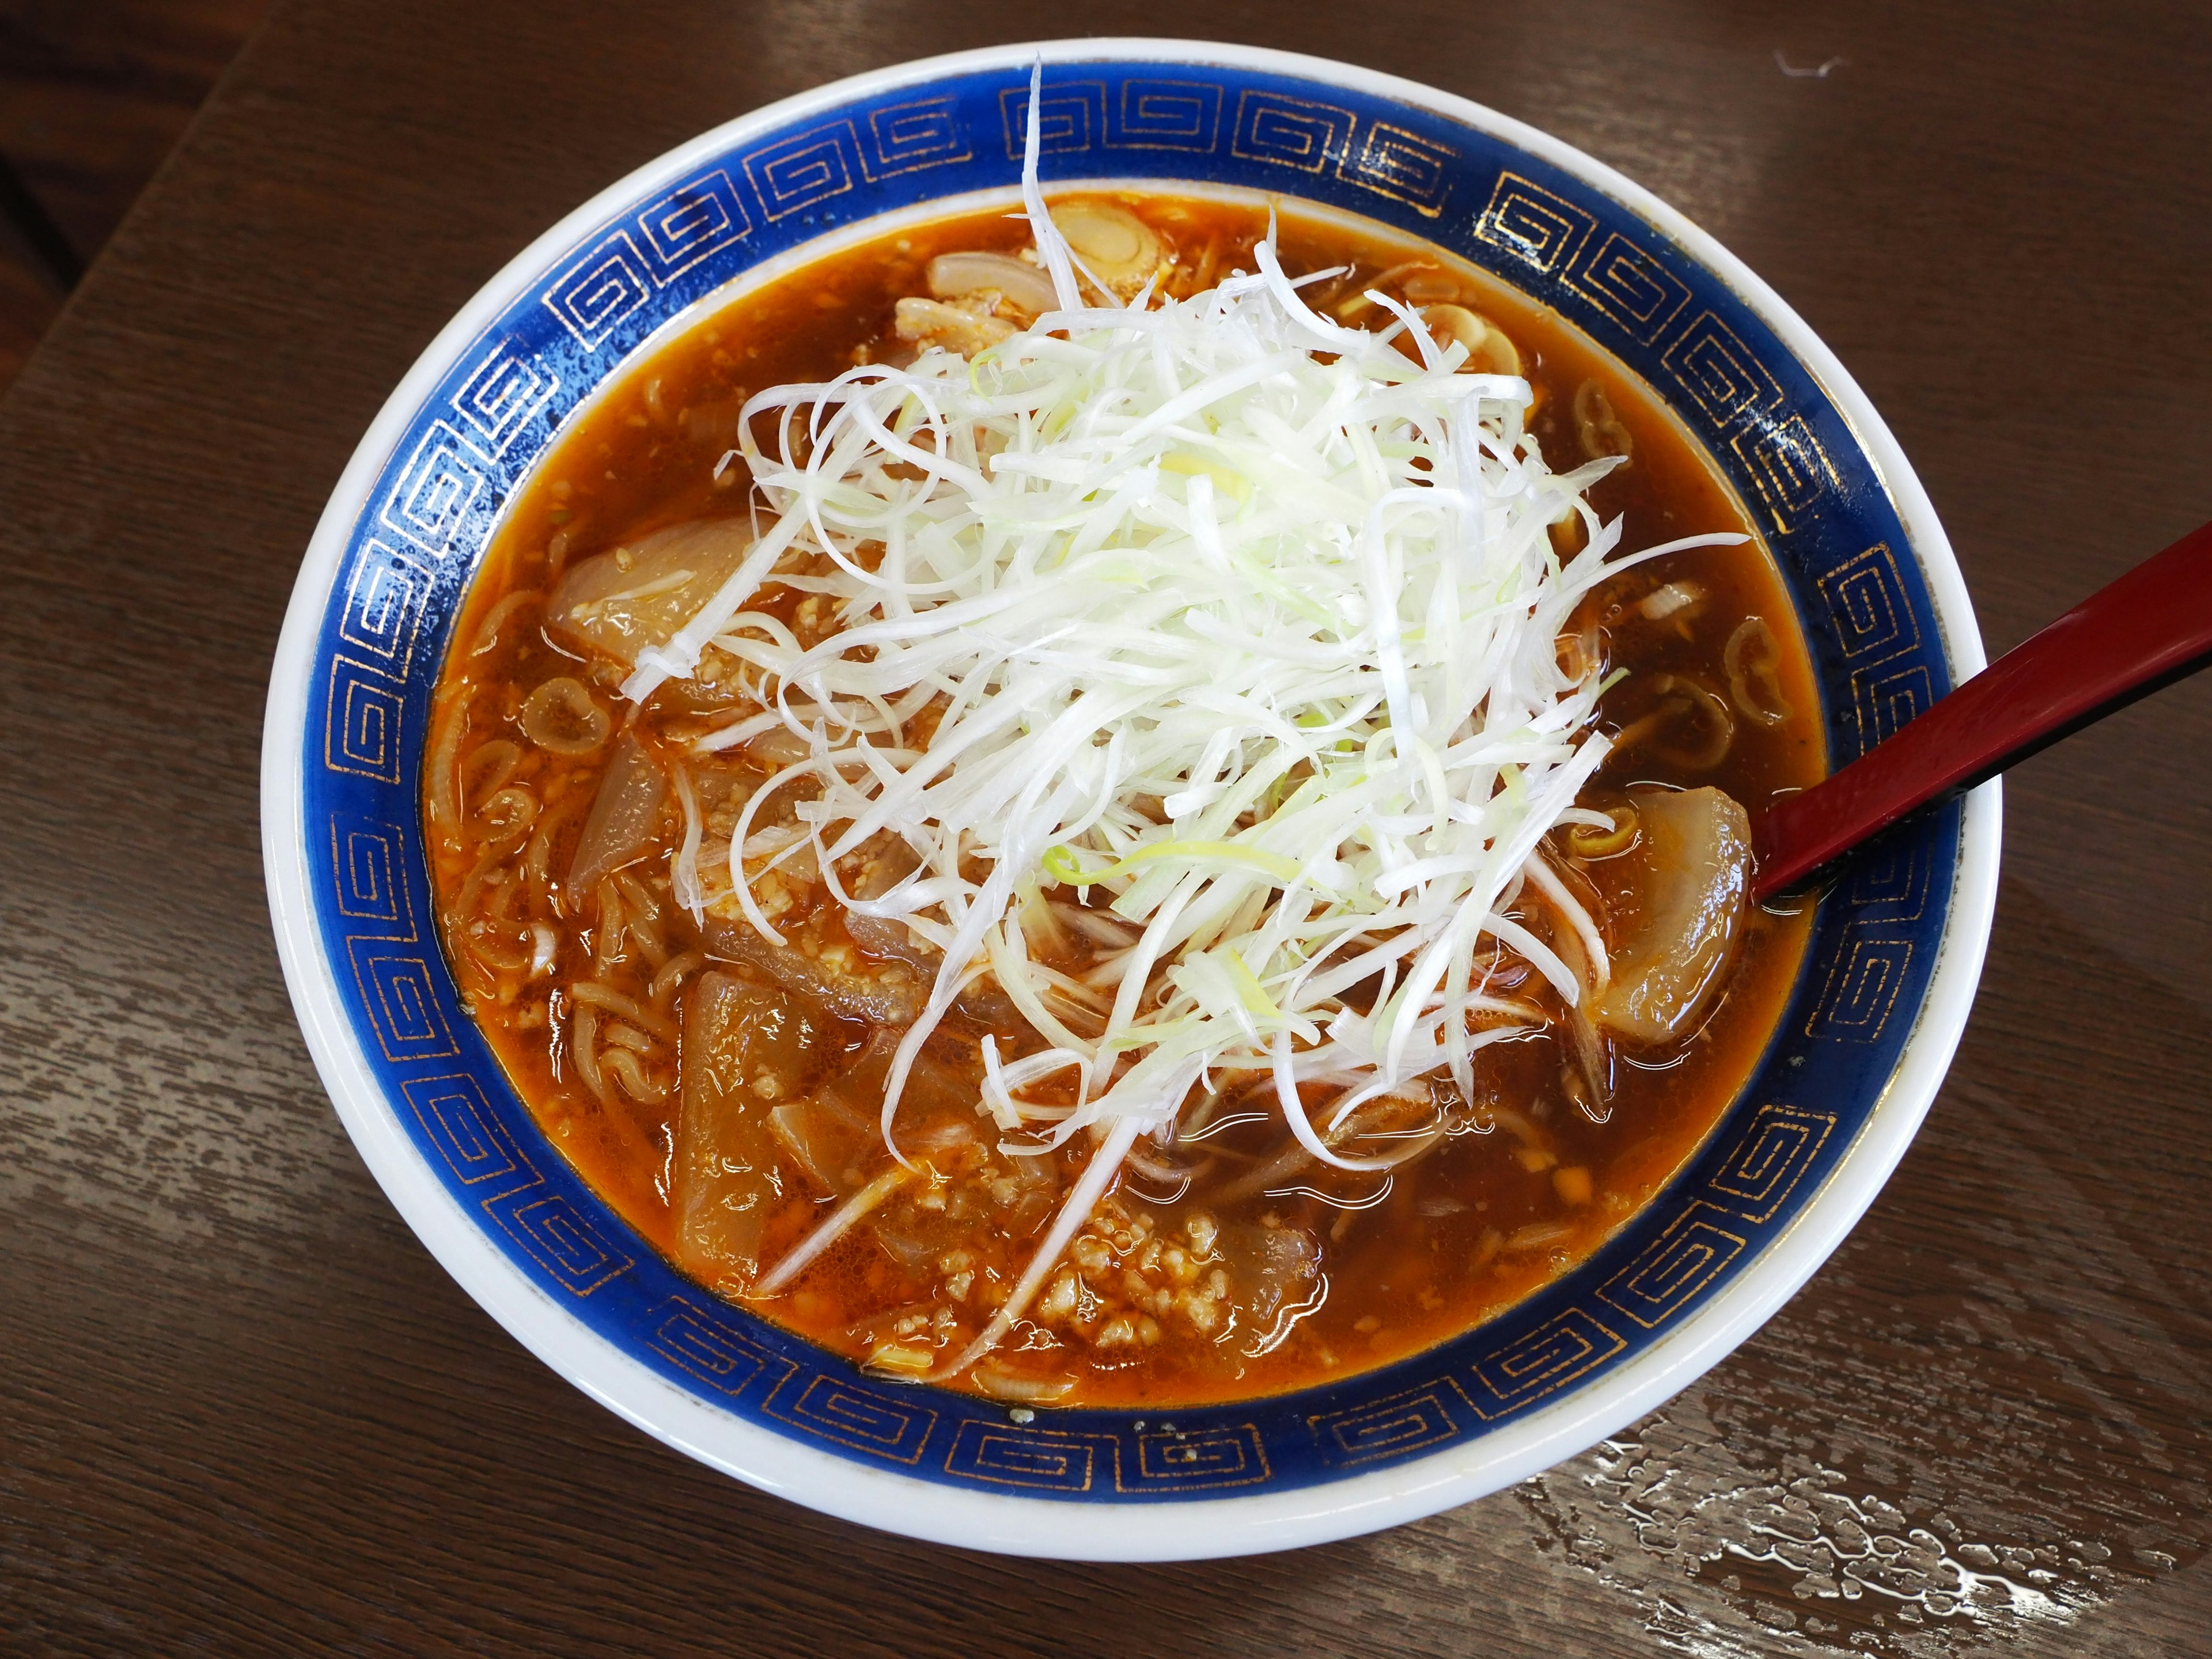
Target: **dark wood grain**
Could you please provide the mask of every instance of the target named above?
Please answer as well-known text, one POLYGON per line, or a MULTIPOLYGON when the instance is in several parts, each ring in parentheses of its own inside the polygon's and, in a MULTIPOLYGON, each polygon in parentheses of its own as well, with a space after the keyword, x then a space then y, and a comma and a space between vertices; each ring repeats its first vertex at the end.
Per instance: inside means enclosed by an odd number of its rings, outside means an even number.
POLYGON ((0 153, 30 198, 31 208, 63 244, 61 250, 44 249, 14 222, 0 227, 0 388, 12 380, 66 296, 67 272, 97 253, 175 143, 264 9, 265 0, 0 0, 0 153))
POLYGON ((521 1352, 443 1276, 374 1188, 329 1110, 288 1012, 262 903, 254 796, 262 690, 283 605, 316 512, 377 403, 450 312, 540 228, 620 173, 727 115, 836 76, 924 52, 1066 29, 1218 34, 1348 57, 1476 96, 1612 161, 1709 225, 1805 313, 1885 410, 1951 527, 1993 647, 2005 647, 2206 514, 2212 339, 2201 314, 2212 256, 2212 37, 2202 7, 1595 5, 1566 10, 1411 0, 1359 15, 1311 3, 1062 8, 532 0, 295 0, 278 6, 0 407, 0 1649, 28 1654, 1747 1654, 2194 1653, 2212 1626, 2212 1178, 2204 1097, 2212 1057, 2212 683, 2187 684, 2030 763, 2009 782, 2007 877, 1985 988, 1950 1082, 1899 1173, 1835 1261, 1735 1358, 1617 1442, 1486 1502, 1388 1534, 1291 1556, 1161 1570, 1040 1567, 910 1546, 826 1521, 710 1474, 622 1425, 521 1352))

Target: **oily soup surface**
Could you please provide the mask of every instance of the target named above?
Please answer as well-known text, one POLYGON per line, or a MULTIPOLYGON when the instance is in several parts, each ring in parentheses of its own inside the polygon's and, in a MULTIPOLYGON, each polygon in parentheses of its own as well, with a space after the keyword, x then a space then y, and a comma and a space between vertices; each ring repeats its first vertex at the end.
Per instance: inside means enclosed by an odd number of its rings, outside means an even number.
MULTIPOLYGON (((1001 998, 970 995, 925 1048, 899 1114, 900 1144, 926 1172, 880 1193, 891 1163, 873 1131, 900 996, 840 994, 849 985, 927 985, 893 940, 854 937, 835 902, 801 879, 763 890, 795 957, 699 927, 672 898, 670 861, 685 823, 669 780, 680 769, 705 817, 704 858, 726 857, 737 809, 783 760, 770 738, 693 764, 691 744, 728 714, 694 685, 669 684, 636 710, 617 692, 626 671, 548 614, 548 599, 583 562, 672 526, 748 513, 750 477, 728 453, 746 396, 915 349, 893 325, 898 301, 926 295, 934 255, 1026 249, 1027 226, 996 210, 913 228, 817 263, 716 310, 631 367, 562 439, 502 525, 456 631, 439 690, 426 807, 444 940, 457 977, 495 1051, 552 1143, 647 1240, 704 1284, 736 1297, 842 1203, 874 1207, 784 1290, 749 1305, 823 1345, 896 1375, 958 1347, 1002 1302, 1090 1149, 1082 1135, 1055 1155, 1009 1157, 977 1105, 984 1035, 1009 1056, 1043 1046, 1001 998), (608 800, 635 817, 617 869, 578 851, 608 841, 608 800), (715 1218, 745 1192, 742 1238, 715 1218)), ((1133 1162, 1001 1349, 955 1384, 1016 1401, 1165 1405, 1278 1392, 1393 1360, 1457 1334, 1583 1260, 1686 1159, 1748 1077, 1789 994, 1806 939, 1804 918, 1750 912, 1722 984, 1680 1031, 1603 1042, 1601 1098, 1559 1030, 1480 1050, 1478 1101, 1441 1085, 1426 1109, 1443 1132, 1424 1157, 1382 1175, 1329 1170, 1300 1154, 1264 1092, 1237 1091, 1187 1110, 1180 1144, 1133 1162)), ((1600 706, 1618 746, 1582 799, 1602 811, 1712 785, 1753 811, 1825 770, 1811 674, 1778 576, 1756 544, 1674 553, 1608 579, 1582 607, 1576 641, 1626 672, 1600 706)), ((1291 216, 1278 234, 1288 272, 1353 268, 1304 291, 1319 311, 1368 327, 1389 321, 1362 290, 1474 314, 1470 354, 1527 374, 1538 400, 1528 422, 1554 471, 1624 451, 1630 459, 1589 492, 1601 518, 1624 517, 1623 550, 1748 525, 1738 504, 1640 384, 1547 312, 1430 249, 1291 216)), ((1255 206, 1152 195, 1111 198, 1154 235, 1170 293, 1199 292, 1250 260, 1267 220, 1255 206)), ((1664 836, 1607 836, 1584 827, 1547 843, 1618 950, 1659 888, 1646 865, 1664 836)), ((836 626, 821 597, 774 580, 750 603, 810 643, 836 626)), ((1057 929, 1073 973, 1113 947, 1111 923, 1057 929)), ((1502 964, 1499 988, 1536 1001, 1550 994, 1523 963, 1502 964)), ((932 316, 939 343, 963 347, 960 317, 932 316)))

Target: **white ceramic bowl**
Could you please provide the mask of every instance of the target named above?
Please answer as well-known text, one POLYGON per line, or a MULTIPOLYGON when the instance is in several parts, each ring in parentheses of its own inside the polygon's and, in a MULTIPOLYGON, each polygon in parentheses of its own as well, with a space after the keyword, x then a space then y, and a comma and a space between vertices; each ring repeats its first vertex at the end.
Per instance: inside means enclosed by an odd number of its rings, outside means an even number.
POLYGON ((1184 181, 1280 191, 1427 235, 1553 306, 1654 385, 1733 480, 1779 559, 1817 657, 1832 753, 1846 760, 1983 664, 1972 611, 1942 532, 1905 457, 1844 368, 1783 301, 1708 236, 1630 181, 1553 138, 1459 98, 1340 64, 1231 46, 1096 40, 1004 47, 905 65, 840 82, 744 116, 640 169, 569 216, 514 260, 440 333, 372 423, 329 502, 301 568, 273 671, 263 757, 264 844, 275 931, 299 1018, 339 1115, 391 1200, 447 1269, 508 1331, 581 1389, 670 1445, 756 1486, 870 1526, 973 1548, 1101 1560, 1205 1557, 1313 1544, 1413 1519, 1491 1492, 1581 1450, 1674 1395, 1760 1326, 1826 1257, 1881 1188, 1932 1101, 1966 1021, 1992 917, 2000 828, 1996 785, 1924 819, 1824 900, 1806 973, 1760 1072, 1692 1164, 1588 1264, 1454 1343, 1324 1389, 1146 1422, 1116 1413, 1041 1413, 1030 1423, 965 1396, 885 1385, 683 1282, 549 1150, 461 1010, 428 922, 417 791, 428 697, 458 602, 501 508, 567 416, 641 343, 707 297, 873 221, 1012 187, 1029 68, 1045 64, 1046 179, 1184 181))

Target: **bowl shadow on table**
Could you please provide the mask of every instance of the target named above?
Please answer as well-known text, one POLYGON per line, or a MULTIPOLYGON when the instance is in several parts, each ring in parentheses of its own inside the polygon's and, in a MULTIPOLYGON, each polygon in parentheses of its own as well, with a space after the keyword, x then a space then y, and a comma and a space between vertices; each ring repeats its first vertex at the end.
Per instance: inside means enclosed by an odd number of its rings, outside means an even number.
POLYGON ((215 1279, 184 1250, 162 1284, 102 1270, 98 1243, 38 1201, 0 1218, 21 1267, 17 1345, 0 1376, 71 1402, 72 1431, 9 1445, 0 1473, 0 1625, 56 1652, 122 1633, 61 1630, 42 1585, 92 1576, 142 1651, 216 1634, 230 1650, 717 1653, 1204 1654, 1372 1652, 1553 1656, 1566 1639, 1606 1652, 1645 1640, 1723 1653, 1956 1653, 2042 1632, 2094 1653, 2100 1609, 2127 1602, 2133 1632, 2195 1595, 2150 1592, 2205 1554, 2212 1433, 2201 1408, 2212 1307, 2191 1273, 2206 1231, 2189 1198, 2205 1190, 2182 1001, 2100 949, 2017 884, 2006 889, 1984 1006, 1926 1132, 1854 1239, 1778 1320, 1706 1381, 1607 1444, 1510 1492, 1398 1531, 1291 1555, 1159 1568, 1054 1565, 940 1550, 845 1526, 723 1479, 626 1428, 499 1334, 368 1191, 345 1203, 315 1273, 215 1279), (2108 988, 2103 1024, 2057 1042, 2039 1013, 2083 981, 2108 988), (201 1565, 189 1580, 155 1567, 185 1559, 201 1565), (252 1299, 253 1320, 208 1302, 252 1299))

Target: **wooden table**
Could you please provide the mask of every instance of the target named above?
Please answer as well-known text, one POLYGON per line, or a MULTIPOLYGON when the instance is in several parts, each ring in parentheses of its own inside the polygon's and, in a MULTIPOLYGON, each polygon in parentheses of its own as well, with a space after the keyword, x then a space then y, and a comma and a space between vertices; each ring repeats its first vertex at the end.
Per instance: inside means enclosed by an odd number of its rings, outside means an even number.
POLYGON ((2212 678, 2181 686, 2022 768, 2010 783, 2006 885, 1981 1002, 1944 1096, 1893 1182, 1843 1250, 1767 1329, 1698 1385, 1615 1442, 1509 1492, 1416 1527, 1303 1554, 1165 1570, 1062 1568, 961 1555, 866 1534, 735 1486, 634 1432, 532 1360, 452 1285, 379 1195, 328 1108, 292 1020, 268 934, 256 837, 256 766, 265 671, 295 567, 319 506, 372 410, 445 318, 533 234, 603 184, 700 128, 829 78, 923 52, 1054 32, 1203 33, 1339 55, 1453 88, 1552 130, 1657 189, 1747 258, 1826 336, 1890 419, 1949 525, 1995 649, 2206 516, 2212 428, 2212 32, 2202 7, 2118 1, 2072 14, 1857 2, 1815 21, 1779 6, 1404 4, 1360 10, 1309 3, 947 6, 526 0, 296 0, 276 8, 0 409, 0 1649, 16 1653, 1097 1654, 2106 1654, 2202 1651, 2212 1637, 2212 1173, 2204 1080, 2212 1068, 2212 678))

